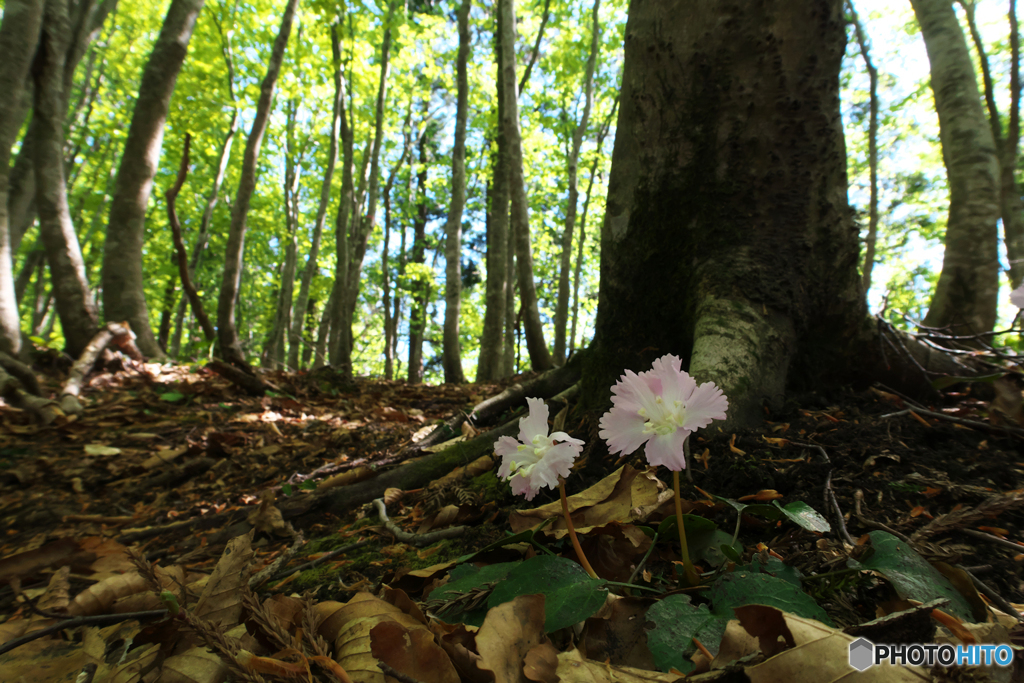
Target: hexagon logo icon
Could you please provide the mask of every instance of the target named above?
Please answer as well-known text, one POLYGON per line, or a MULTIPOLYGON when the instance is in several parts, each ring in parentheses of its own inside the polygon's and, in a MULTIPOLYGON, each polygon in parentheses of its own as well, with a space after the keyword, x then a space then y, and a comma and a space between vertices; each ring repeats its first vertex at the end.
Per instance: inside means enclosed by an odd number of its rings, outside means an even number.
POLYGON ((864 638, 859 638, 849 644, 849 665, 858 671, 863 672, 874 664, 873 657, 874 646, 872 642, 864 638))

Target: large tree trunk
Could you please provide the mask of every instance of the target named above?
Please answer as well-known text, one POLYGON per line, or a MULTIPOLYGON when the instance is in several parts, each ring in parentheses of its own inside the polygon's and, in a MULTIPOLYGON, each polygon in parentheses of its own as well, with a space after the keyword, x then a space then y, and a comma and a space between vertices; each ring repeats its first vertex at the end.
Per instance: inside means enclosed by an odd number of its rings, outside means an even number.
POLYGON ((970 335, 992 331, 995 322, 999 281, 997 220, 999 216, 999 166, 992 132, 985 119, 972 63, 961 28, 949 0, 911 0, 926 46, 931 66, 931 83, 940 125, 940 136, 950 192, 950 205, 946 230, 943 266, 924 324, 930 327, 949 327, 954 334, 970 335))
POLYGON ((533 265, 528 202, 525 185, 522 148, 515 76, 515 0, 499 0, 499 12, 502 16, 502 32, 501 47, 503 54, 500 84, 504 91, 506 109, 501 122, 508 140, 510 155, 511 221, 514 238, 526 340, 533 369, 539 371, 550 369, 554 365, 544 337, 533 273, 533 265))
POLYGON ((161 30, 144 70, 115 185, 105 239, 102 275, 104 316, 111 321, 128 321, 136 335, 136 343, 145 356, 161 358, 165 356, 152 332, 144 291, 142 257, 146 211, 161 153, 164 128, 177 77, 186 55, 196 19, 206 0, 172 0, 161 30))
POLYGON ((496 11, 495 44, 495 59, 497 66, 497 119, 495 144, 497 149, 492 161, 493 179, 488 192, 485 311, 476 378, 476 382, 491 382, 502 376, 503 343, 504 338, 506 302, 511 270, 508 266, 509 193, 508 188, 508 147, 502 124, 505 106, 505 95, 500 80, 502 71, 501 28, 501 13, 496 11))
POLYGON ((256 115, 247 141, 239 185, 232 208, 231 221, 225 253, 225 265, 218 303, 218 341, 221 353, 226 360, 243 368, 248 368, 240 343, 235 321, 237 297, 241 279, 247 216, 256 183, 258 159, 263 136, 268 125, 276 82, 279 75, 292 25, 298 0, 288 0, 279 31, 273 46, 267 72, 261 86, 256 115))
POLYGON ((753 424, 763 417, 762 402, 780 402, 787 386, 829 381, 848 369, 852 344, 861 339, 867 312, 857 272, 858 244, 846 197, 846 164, 838 89, 845 34, 841 0, 671 0, 633 1, 629 11, 620 109, 601 244, 601 284, 596 335, 586 366, 582 396, 601 405, 623 369, 647 370, 653 360, 669 352, 681 356, 698 382, 715 381, 730 399, 729 424, 753 424))
POLYGON ((593 80, 599 46, 600 30, 599 16, 600 0, 595 0, 593 8, 592 31, 590 51, 586 65, 584 79, 585 102, 580 121, 573 131, 571 147, 567 161, 568 195, 565 221, 562 238, 558 288, 554 323, 555 327, 555 340, 554 359, 556 363, 564 363, 566 355, 566 331, 569 314, 569 299, 570 295, 569 278, 571 267, 572 248, 579 196, 578 185, 578 167, 580 151, 589 120, 593 99, 593 80))
MULTIPOLYGON (((30 123, 11 173, 10 193, 8 198, 9 222, 11 233, 12 253, 17 253, 22 238, 34 221, 36 213, 35 200, 36 196, 35 175, 33 168, 35 153, 33 147, 37 135, 33 129, 35 117, 30 123)), ((102 0, 98 3, 93 0, 77 0, 69 17, 69 36, 67 40, 63 71, 62 93, 70 93, 76 67, 90 44, 98 36, 107 17, 116 10, 119 0, 102 0)), ((61 110, 62 121, 65 116, 67 103, 65 98, 61 110)))
POLYGON ((11 147, 22 123, 24 86, 39 38, 43 15, 44 0, 8 0, 5 6, 3 21, 0 31, 0 54, 5 56, 0 68, 0 130, 0 351, 17 357, 21 350, 20 320, 13 271, 13 263, 7 207, 11 147))
POLYGON ((293 321, 290 336, 288 362, 293 369, 299 369, 303 327, 311 285, 318 266, 318 259, 327 209, 330 201, 331 184, 338 153, 339 128, 344 109, 344 99, 345 91, 340 48, 336 27, 331 26, 331 36, 335 90, 332 111, 332 122, 327 164, 321 188, 321 193, 312 238, 310 250, 302 276, 299 291, 295 306, 296 314, 293 321))
POLYGON ((76 358, 87 347, 98 327, 98 320, 90 292, 80 248, 68 208, 63 168, 64 137, 63 132, 65 101, 63 76, 70 29, 67 0, 47 0, 40 43, 33 68, 34 84, 33 144, 36 197, 40 220, 40 231, 47 253, 57 310, 60 317, 68 353, 76 358))
POLYGON ((468 21, 471 0, 463 0, 457 13, 459 40, 456 69, 457 73, 457 107, 454 146, 452 157, 452 196, 445 229, 446 235, 445 255, 446 261, 445 314, 443 336, 443 364, 446 383, 465 383, 460 353, 459 324, 461 289, 461 227, 465 198, 466 179, 465 175, 465 145, 468 110, 468 88, 467 65, 470 49, 470 38, 468 21))

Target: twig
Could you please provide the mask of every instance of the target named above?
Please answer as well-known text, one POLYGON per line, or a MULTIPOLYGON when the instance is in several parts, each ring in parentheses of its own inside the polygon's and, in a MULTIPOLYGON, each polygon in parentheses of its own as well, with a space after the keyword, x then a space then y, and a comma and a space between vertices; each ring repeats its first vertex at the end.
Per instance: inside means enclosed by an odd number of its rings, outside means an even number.
POLYGON ((965 572, 970 577, 976 588, 984 594, 1003 611, 1016 619, 1020 622, 1024 621, 1024 617, 1006 600, 986 584, 979 579, 970 571, 961 565, 956 566, 965 572))
POLYGON ((833 472, 830 459, 822 446, 815 444, 808 444, 790 441, 793 445, 817 450, 825 461, 830 467, 826 479, 824 487, 824 500, 826 507, 834 511, 835 515, 835 519, 834 523, 837 528, 837 533, 843 541, 852 546, 856 545, 855 541, 849 533, 845 523, 844 515, 831 485, 831 479, 833 472))
POLYGON ((909 537, 881 523, 868 519, 862 515, 861 507, 864 497, 862 489, 857 489, 854 494, 855 508, 855 515, 860 522, 866 526, 882 530, 887 532, 908 543, 913 543, 909 537))
POLYGON ((418 680, 408 675, 395 670, 394 668, 383 662, 378 660, 377 665, 386 676, 389 676, 394 678, 402 683, 421 683, 418 680))
POLYGON ((993 431, 1005 431, 1020 436, 1024 436, 1024 429, 1013 427, 1006 425, 995 425, 988 423, 953 416, 920 408, 915 408, 911 411, 910 409, 887 414, 880 417, 884 418, 893 417, 904 415, 910 412, 925 416, 971 427, 993 431))
POLYGON ((450 527, 423 534, 410 533, 401 529, 389 519, 383 499, 377 498, 372 501, 381 519, 388 530, 400 541, 418 546, 427 545, 436 541, 461 536, 469 529, 465 526, 450 527))
POLYGON ((0 645, 0 655, 10 651, 24 644, 62 630, 87 625, 107 625, 132 620, 142 620, 158 618, 167 615, 168 611, 164 609, 156 610, 118 614, 112 614, 76 617, 59 622, 9 641, 0 645))
POLYGON ((1012 541, 1007 540, 994 535, 983 532, 970 529, 959 529, 960 532, 971 536, 980 539, 1015 550, 1019 553, 1024 553, 1024 547, 1012 541))

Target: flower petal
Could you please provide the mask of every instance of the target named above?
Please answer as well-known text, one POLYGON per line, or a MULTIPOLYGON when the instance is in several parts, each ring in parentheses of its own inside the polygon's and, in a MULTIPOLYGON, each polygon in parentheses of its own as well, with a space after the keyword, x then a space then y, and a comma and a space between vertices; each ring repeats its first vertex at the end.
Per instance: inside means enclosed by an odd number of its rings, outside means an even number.
POLYGON ((688 401, 696 387, 696 382, 689 374, 681 369, 681 361, 677 356, 667 355, 653 362, 652 374, 660 378, 661 382, 663 400, 669 405, 673 405, 676 400, 684 404, 688 401))
POLYGON ((700 385, 693 393, 689 400, 685 405, 685 413, 683 429, 690 431, 695 431, 706 426, 716 419, 725 419, 728 406, 728 400, 721 390, 712 382, 707 382, 700 385))
POLYGON ((551 434, 549 438, 552 442, 559 441, 569 444, 575 447, 578 454, 585 442, 582 440, 571 437, 566 432, 559 431, 551 434))
POLYGON ((529 477, 516 474, 510 481, 512 491, 514 495, 523 495, 527 501, 532 500, 535 496, 539 489, 533 483, 529 477))
POLYGON ((671 471, 679 471, 685 469, 686 465, 683 443, 690 433, 682 428, 665 435, 654 435, 646 444, 645 451, 648 462, 651 466, 663 465, 671 471))
POLYGON ((520 419, 520 429, 519 438, 522 443, 526 444, 530 444, 535 436, 539 435, 546 436, 548 433, 548 424, 547 424, 549 412, 546 403, 541 398, 526 398, 529 411, 528 415, 520 419))
POLYGON ((623 409, 619 406, 613 406, 611 410, 604 414, 599 421, 599 437, 606 441, 610 452, 628 454, 637 450, 650 436, 643 432, 645 421, 636 411, 623 409))
POLYGON ((495 442, 494 447, 495 454, 500 456, 515 455, 520 444, 521 443, 509 436, 502 436, 495 442))

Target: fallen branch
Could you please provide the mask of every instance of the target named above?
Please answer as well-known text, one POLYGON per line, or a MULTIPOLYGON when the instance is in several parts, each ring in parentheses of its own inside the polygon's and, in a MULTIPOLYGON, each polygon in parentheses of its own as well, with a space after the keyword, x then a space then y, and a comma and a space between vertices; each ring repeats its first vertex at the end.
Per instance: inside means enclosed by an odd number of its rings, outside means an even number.
POLYGON ((391 521, 387 514, 383 499, 378 498, 373 500, 373 504, 385 526, 399 541, 416 546, 425 546, 440 540, 462 536, 469 527, 463 526, 450 527, 422 534, 406 532, 391 521))
POLYGON ((100 353, 112 342, 131 357, 141 359, 142 357, 134 342, 135 336, 127 322, 110 322, 92 339, 73 366, 60 394, 60 408, 66 414, 82 415, 84 409, 79 399, 82 390, 87 384, 85 380, 95 365, 100 353))
POLYGON ((75 628, 79 626, 93 626, 108 625, 133 620, 145 620, 158 618, 166 616, 169 611, 165 609, 119 614, 110 614, 76 617, 59 622, 6 642, 0 645, 0 655, 1 655, 29 642, 66 629, 75 628))
POLYGON ((248 393, 257 396, 264 396, 268 387, 259 379, 228 363, 218 360, 213 360, 206 364, 207 368, 220 375, 234 384, 238 386, 248 393))

